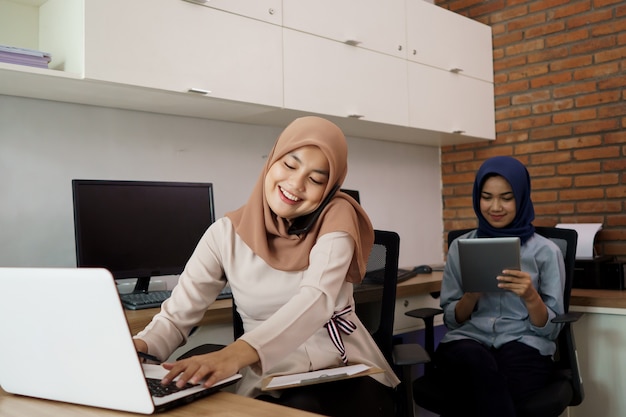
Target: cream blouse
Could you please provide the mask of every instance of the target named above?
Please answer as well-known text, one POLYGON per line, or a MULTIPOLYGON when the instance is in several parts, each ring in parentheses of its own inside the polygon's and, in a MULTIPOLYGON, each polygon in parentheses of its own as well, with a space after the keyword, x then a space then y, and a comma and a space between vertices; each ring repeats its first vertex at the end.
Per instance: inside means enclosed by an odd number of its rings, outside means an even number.
MULTIPOLYGON (((225 217, 211 225, 197 246, 170 297, 148 326, 136 336, 146 341, 150 353, 165 360, 175 349, 185 342, 190 330, 203 316, 207 308, 215 299, 228 280, 244 325, 245 334, 240 338, 255 348, 260 358, 260 363, 241 371, 245 375, 237 389, 239 395, 258 396, 262 378, 275 374, 304 372, 342 365, 340 353, 332 342, 324 325, 333 314, 350 305, 354 311, 353 286, 344 279, 354 250, 354 242, 346 232, 334 232, 321 236, 310 253, 310 265, 305 271, 286 272, 273 269, 251 251, 235 232, 229 219, 225 217)), ((349 363, 361 363, 384 369, 385 373, 371 376, 387 386, 396 386, 399 381, 367 330, 353 311, 341 317, 354 323, 357 328, 351 335, 341 334, 349 363)))

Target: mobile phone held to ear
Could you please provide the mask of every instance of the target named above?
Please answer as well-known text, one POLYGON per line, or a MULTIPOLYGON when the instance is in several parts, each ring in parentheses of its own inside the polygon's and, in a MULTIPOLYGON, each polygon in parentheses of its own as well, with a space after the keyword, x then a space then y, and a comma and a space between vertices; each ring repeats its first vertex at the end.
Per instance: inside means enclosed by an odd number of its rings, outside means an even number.
POLYGON ((308 232, 317 220, 323 210, 326 206, 332 199, 339 188, 339 186, 337 183, 316 210, 311 213, 307 215, 296 218, 288 230, 288 233, 292 235, 299 235, 308 232))

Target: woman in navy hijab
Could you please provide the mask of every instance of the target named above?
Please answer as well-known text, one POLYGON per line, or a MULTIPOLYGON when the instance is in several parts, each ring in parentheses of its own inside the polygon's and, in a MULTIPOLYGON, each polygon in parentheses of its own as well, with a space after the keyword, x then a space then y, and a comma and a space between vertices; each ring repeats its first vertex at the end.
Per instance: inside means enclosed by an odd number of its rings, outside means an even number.
POLYGON ((556 349, 555 340, 561 328, 559 324, 552 323, 551 319, 564 312, 563 299, 565 272, 561 251, 552 241, 535 233, 530 177, 524 165, 512 157, 500 156, 486 160, 477 172, 473 190, 473 205, 478 221, 478 228, 468 233, 464 238, 480 238, 516 236, 521 240, 521 270, 504 270, 498 278, 498 286, 507 291, 483 293, 466 293, 462 290, 457 240, 450 245, 443 278, 440 304, 444 311, 444 322, 448 330, 438 347, 435 356, 435 363, 444 380, 447 408, 441 416, 450 417, 457 416, 504 417, 516 415, 515 409, 527 396, 544 387, 552 371, 552 357, 556 349))

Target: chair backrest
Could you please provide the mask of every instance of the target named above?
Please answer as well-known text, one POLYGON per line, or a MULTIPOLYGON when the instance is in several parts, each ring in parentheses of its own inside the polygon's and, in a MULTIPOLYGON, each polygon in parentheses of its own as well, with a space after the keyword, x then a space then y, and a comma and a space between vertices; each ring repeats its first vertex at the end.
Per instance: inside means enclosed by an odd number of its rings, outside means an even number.
POLYGON ((550 227, 535 227, 537 233, 553 241, 560 248, 563 255, 566 275, 566 280, 564 292, 564 302, 565 314, 569 311, 570 298, 574 275, 576 250, 578 234, 575 230, 550 227))
POLYGON ((359 318, 368 329, 381 351, 390 363, 392 363, 393 333, 399 252, 400 238, 396 232, 389 231, 375 230, 375 237, 374 244, 367 263, 367 272, 383 270, 384 279, 381 298, 374 302, 356 304, 356 312, 359 318))

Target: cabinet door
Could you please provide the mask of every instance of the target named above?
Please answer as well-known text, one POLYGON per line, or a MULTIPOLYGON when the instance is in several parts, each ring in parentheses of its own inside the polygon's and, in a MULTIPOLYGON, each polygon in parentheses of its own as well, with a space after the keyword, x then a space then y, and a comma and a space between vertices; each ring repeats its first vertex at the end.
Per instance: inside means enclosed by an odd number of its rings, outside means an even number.
POLYGON ((357 117, 366 120, 404 126, 408 125, 408 107, 406 61, 402 59, 291 30, 284 28, 284 79, 285 107, 292 109, 344 117, 357 117))
POLYGON ((281 0, 256 0, 252 1, 244 0, 185 0, 193 3, 200 4, 205 6, 222 10, 276 24, 281 25, 282 21, 281 0))
POLYGON ((325 37, 342 42, 351 42, 356 43, 361 47, 400 57, 406 58, 405 7, 404 0, 319 0, 313 1, 291 0, 283 0, 283 23, 285 27, 325 37))
POLYGON ((85 2, 85 77, 89 79, 110 81, 118 83, 182 92, 194 89, 205 92, 211 97, 276 106, 282 106, 282 53, 281 28, 275 25, 183 1, 159 0, 109 0, 85 2))
POLYGON ((478 138, 495 139, 495 121, 493 84, 447 71, 415 63, 409 63, 409 97, 410 105, 409 126, 448 133, 455 133, 478 138))
MULTIPOLYGON (((413 295, 401 296, 396 299, 395 308, 393 334, 397 335, 421 330, 425 328, 423 321, 407 315, 404 313, 419 308, 440 308, 439 303, 439 299, 434 297, 429 294, 415 294, 413 295)), ((443 315, 438 315, 434 317, 434 325, 437 326, 443 325, 443 315)))
POLYGON ((421 0, 407 0, 407 52, 409 60, 433 66, 450 71, 457 71, 464 75, 492 82, 493 76, 492 34, 489 26, 421 0))

